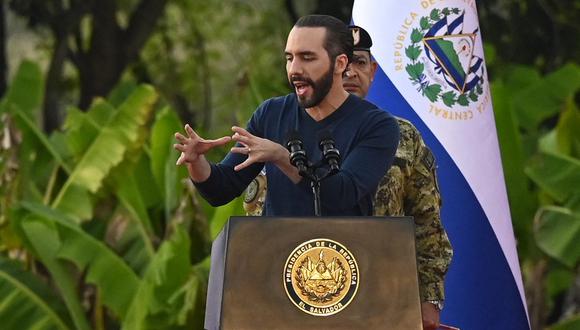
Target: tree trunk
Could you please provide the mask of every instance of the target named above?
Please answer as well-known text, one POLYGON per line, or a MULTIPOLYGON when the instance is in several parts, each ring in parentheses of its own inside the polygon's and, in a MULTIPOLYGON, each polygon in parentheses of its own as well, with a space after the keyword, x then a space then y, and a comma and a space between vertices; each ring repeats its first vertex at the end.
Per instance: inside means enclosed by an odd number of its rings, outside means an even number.
POLYGON ((60 84, 62 80, 63 67, 66 59, 67 51, 66 36, 56 35, 55 40, 54 52, 50 63, 46 79, 43 109, 43 127, 45 132, 49 133, 58 128, 60 124, 60 112, 59 101, 61 97, 61 88, 60 84))
POLYGON ((79 103, 79 108, 87 110, 94 97, 99 96, 106 97, 119 81, 124 71, 129 64, 137 59, 142 48, 155 29, 156 23, 163 13, 167 0, 142 0, 131 16, 126 31, 120 28, 116 19, 116 0, 101 0, 93 8, 93 31, 88 52, 81 56, 81 60, 78 66, 81 82, 81 93, 79 103))
POLYGON ((5 4, 3 0, 0 3, 0 98, 5 94, 7 87, 7 77, 8 69, 7 65, 6 42, 6 27, 5 23, 6 15, 5 4))
POLYGON ((92 14, 93 29, 90 42, 90 49, 85 55, 81 55, 81 60, 78 68, 80 73, 81 89, 79 107, 84 110, 88 109, 92 100, 96 96, 106 96, 117 82, 123 69, 121 63, 122 59, 120 45, 120 30, 116 20, 116 4, 114 0, 101 0, 93 7, 92 14))

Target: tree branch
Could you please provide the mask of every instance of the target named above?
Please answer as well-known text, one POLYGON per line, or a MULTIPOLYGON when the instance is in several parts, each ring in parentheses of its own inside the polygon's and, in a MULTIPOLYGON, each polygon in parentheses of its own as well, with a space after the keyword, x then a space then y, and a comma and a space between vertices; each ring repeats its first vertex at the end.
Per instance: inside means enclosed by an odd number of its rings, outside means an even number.
POLYGON ((293 24, 299 19, 298 15, 294 6, 293 0, 285 0, 285 5, 287 12, 290 17, 292 24, 293 24))
POLYGON ((132 14, 130 18, 128 26, 123 35, 124 62, 127 63, 136 59, 141 49, 152 33, 156 25, 157 20, 163 15, 167 0, 142 0, 132 14))

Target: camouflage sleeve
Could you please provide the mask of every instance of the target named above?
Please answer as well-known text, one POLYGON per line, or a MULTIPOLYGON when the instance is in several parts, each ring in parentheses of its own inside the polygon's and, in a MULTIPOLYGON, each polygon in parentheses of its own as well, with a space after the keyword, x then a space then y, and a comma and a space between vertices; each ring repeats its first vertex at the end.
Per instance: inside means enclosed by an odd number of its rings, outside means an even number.
POLYGON ((434 300, 444 300, 444 278, 453 255, 453 251, 449 240, 441 222, 440 213, 441 199, 435 171, 436 169, 434 157, 430 150, 424 143, 417 131, 416 140, 416 157, 413 162, 409 177, 405 184, 405 214, 414 216, 416 227, 416 240, 418 269, 420 284, 421 301, 434 300))
POLYGON ((266 176, 262 171, 248 186, 245 192, 244 202, 243 206, 248 216, 262 216, 265 201, 267 188, 267 183, 266 176))

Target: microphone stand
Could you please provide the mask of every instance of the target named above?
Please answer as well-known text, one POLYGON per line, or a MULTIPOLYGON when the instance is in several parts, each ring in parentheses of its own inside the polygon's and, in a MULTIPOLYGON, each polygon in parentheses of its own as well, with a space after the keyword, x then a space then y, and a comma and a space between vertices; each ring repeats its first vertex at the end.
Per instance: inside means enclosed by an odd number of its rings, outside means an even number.
POLYGON ((311 187, 313 192, 314 198, 314 202, 315 216, 320 217, 322 216, 321 211, 320 187, 320 180, 315 175, 315 180, 311 180, 311 187))
POLYGON ((322 163, 318 163, 310 166, 306 171, 301 171, 300 174, 306 179, 310 180, 310 183, 314 198, 314 206, 315 216, 320 217, 322 216, 321 207, 321 196, 320 189, 321 185, 320 183, 325 179, 337 173, 339 171, 330 170, 325 173, 321 176, 316 174, 316 170, 322 167, 323 165, 322 163))

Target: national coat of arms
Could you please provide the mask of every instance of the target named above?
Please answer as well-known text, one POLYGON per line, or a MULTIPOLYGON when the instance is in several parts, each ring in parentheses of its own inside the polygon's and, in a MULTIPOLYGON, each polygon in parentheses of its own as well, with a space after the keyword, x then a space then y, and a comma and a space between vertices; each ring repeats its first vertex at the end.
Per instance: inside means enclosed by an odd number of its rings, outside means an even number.
POLYGON ((448 108, 456 105, 466 107, 472 102, 476 102, 484 92, 485 75, 484 70, 483 50, 477 47, 478 29, 471 31, 464 31, 464 23, 465 11, 458 8, 445 8, 441 9, 434 9, 426 16, 420 18, 418 26, 414 28, 410 34, 410 43, 405 50, 405 54, 409 61, 405 68, 412 82, 422 94, 432 102, 441 100, 448 108))
POLYGON ((325 316, 336 314, 349 304, 354 297, 358 288, 359 278, 358 266, 354 257, 342 244, 328 239, 321 238, 308 241, 299 245, 289 256, 284 269, 284 286, 291 301, 302 311, 312 315, 325 316))

